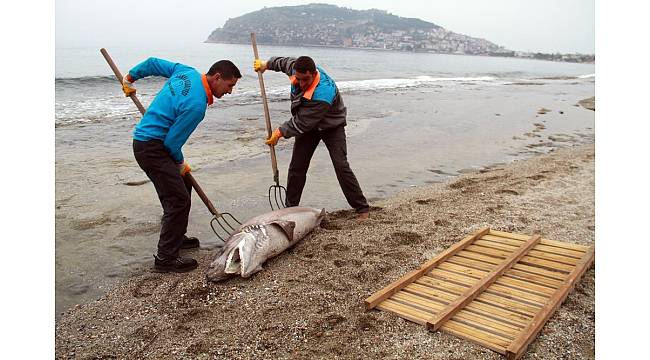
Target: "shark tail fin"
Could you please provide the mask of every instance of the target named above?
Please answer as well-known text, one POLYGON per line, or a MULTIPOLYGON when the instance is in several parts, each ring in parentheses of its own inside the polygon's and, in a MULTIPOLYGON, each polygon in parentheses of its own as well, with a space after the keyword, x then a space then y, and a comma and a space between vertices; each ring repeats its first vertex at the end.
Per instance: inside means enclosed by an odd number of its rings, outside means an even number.
POLYGON ((328 220, 327 214, 325 208, 322 208, 320 213, 318 217, 318 223, 324 222, 327 223, 329 219, 328 220))

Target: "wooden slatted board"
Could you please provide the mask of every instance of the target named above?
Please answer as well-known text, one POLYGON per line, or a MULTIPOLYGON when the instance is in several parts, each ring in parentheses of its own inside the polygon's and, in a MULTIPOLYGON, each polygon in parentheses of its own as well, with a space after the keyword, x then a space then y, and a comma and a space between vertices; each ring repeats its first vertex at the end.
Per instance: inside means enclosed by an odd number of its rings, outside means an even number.
POLYGON ((505 355, 509 359, 518 359, 552 314, 560 305, 594 260, 594 248, 580 245, 544 239, 539 235, 529 236, 498 231, 484 228, 465 238, 448 249, 365 300, 366 307, 392 312, 406 319, 427 326, 431 331, 442 330, 472 341, 505 355))

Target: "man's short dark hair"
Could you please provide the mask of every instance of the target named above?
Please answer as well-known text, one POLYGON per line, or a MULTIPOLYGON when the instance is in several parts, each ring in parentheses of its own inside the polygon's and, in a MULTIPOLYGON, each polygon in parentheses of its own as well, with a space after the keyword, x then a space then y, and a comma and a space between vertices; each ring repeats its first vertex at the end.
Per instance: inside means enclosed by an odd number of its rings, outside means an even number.
POLYGON ((311 72, 312 73, 316 72, 316 67, 315 63, 311 57, 305 56, 301 56, 296 59, 296 60, 294 64, 294 70, 301 73, 311 72))
POLYGON ((241 73, 235 64, 228 60, 221 60, 214 63, 210 68, 207 75, 213 75, 217 73, 221 74, 221 77, 227 80, 232 79, 233 77, 238 79, 242 77, 241 73))

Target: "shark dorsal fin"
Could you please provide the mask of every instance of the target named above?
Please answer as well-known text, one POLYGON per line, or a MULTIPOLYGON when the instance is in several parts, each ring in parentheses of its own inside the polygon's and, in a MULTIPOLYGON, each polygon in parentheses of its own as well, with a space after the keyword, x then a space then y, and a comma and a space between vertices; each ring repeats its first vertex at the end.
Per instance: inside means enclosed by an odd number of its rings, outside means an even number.
POLYGON ((294 221, 284 220, 276 220, 268 223, 266 224, 271 225, 276 225, 285 233, 289 240, 289 242, 293 242, 294 234, 294 232, 296 224, 294 221))

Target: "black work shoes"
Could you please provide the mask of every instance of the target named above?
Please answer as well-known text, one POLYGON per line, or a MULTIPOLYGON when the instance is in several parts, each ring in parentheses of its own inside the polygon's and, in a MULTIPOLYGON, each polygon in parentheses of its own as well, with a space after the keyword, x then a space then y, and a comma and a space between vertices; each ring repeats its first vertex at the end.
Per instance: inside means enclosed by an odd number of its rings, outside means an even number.
POLYGON ((164 259, 154 255, 155 260, 154 263, 154 271, 157 272, 167 273, 168 272, 175 272, 180 273, 192 271, 198 267, 197 261, 191 258, 178 257, 170 259, 164 259))
POLYGON ((188 237, 184 235, 183 237, 183 241, 181 247, 181 249, 189 249, 198 248, 200 245, 199 239, 195 237, 188 237))

